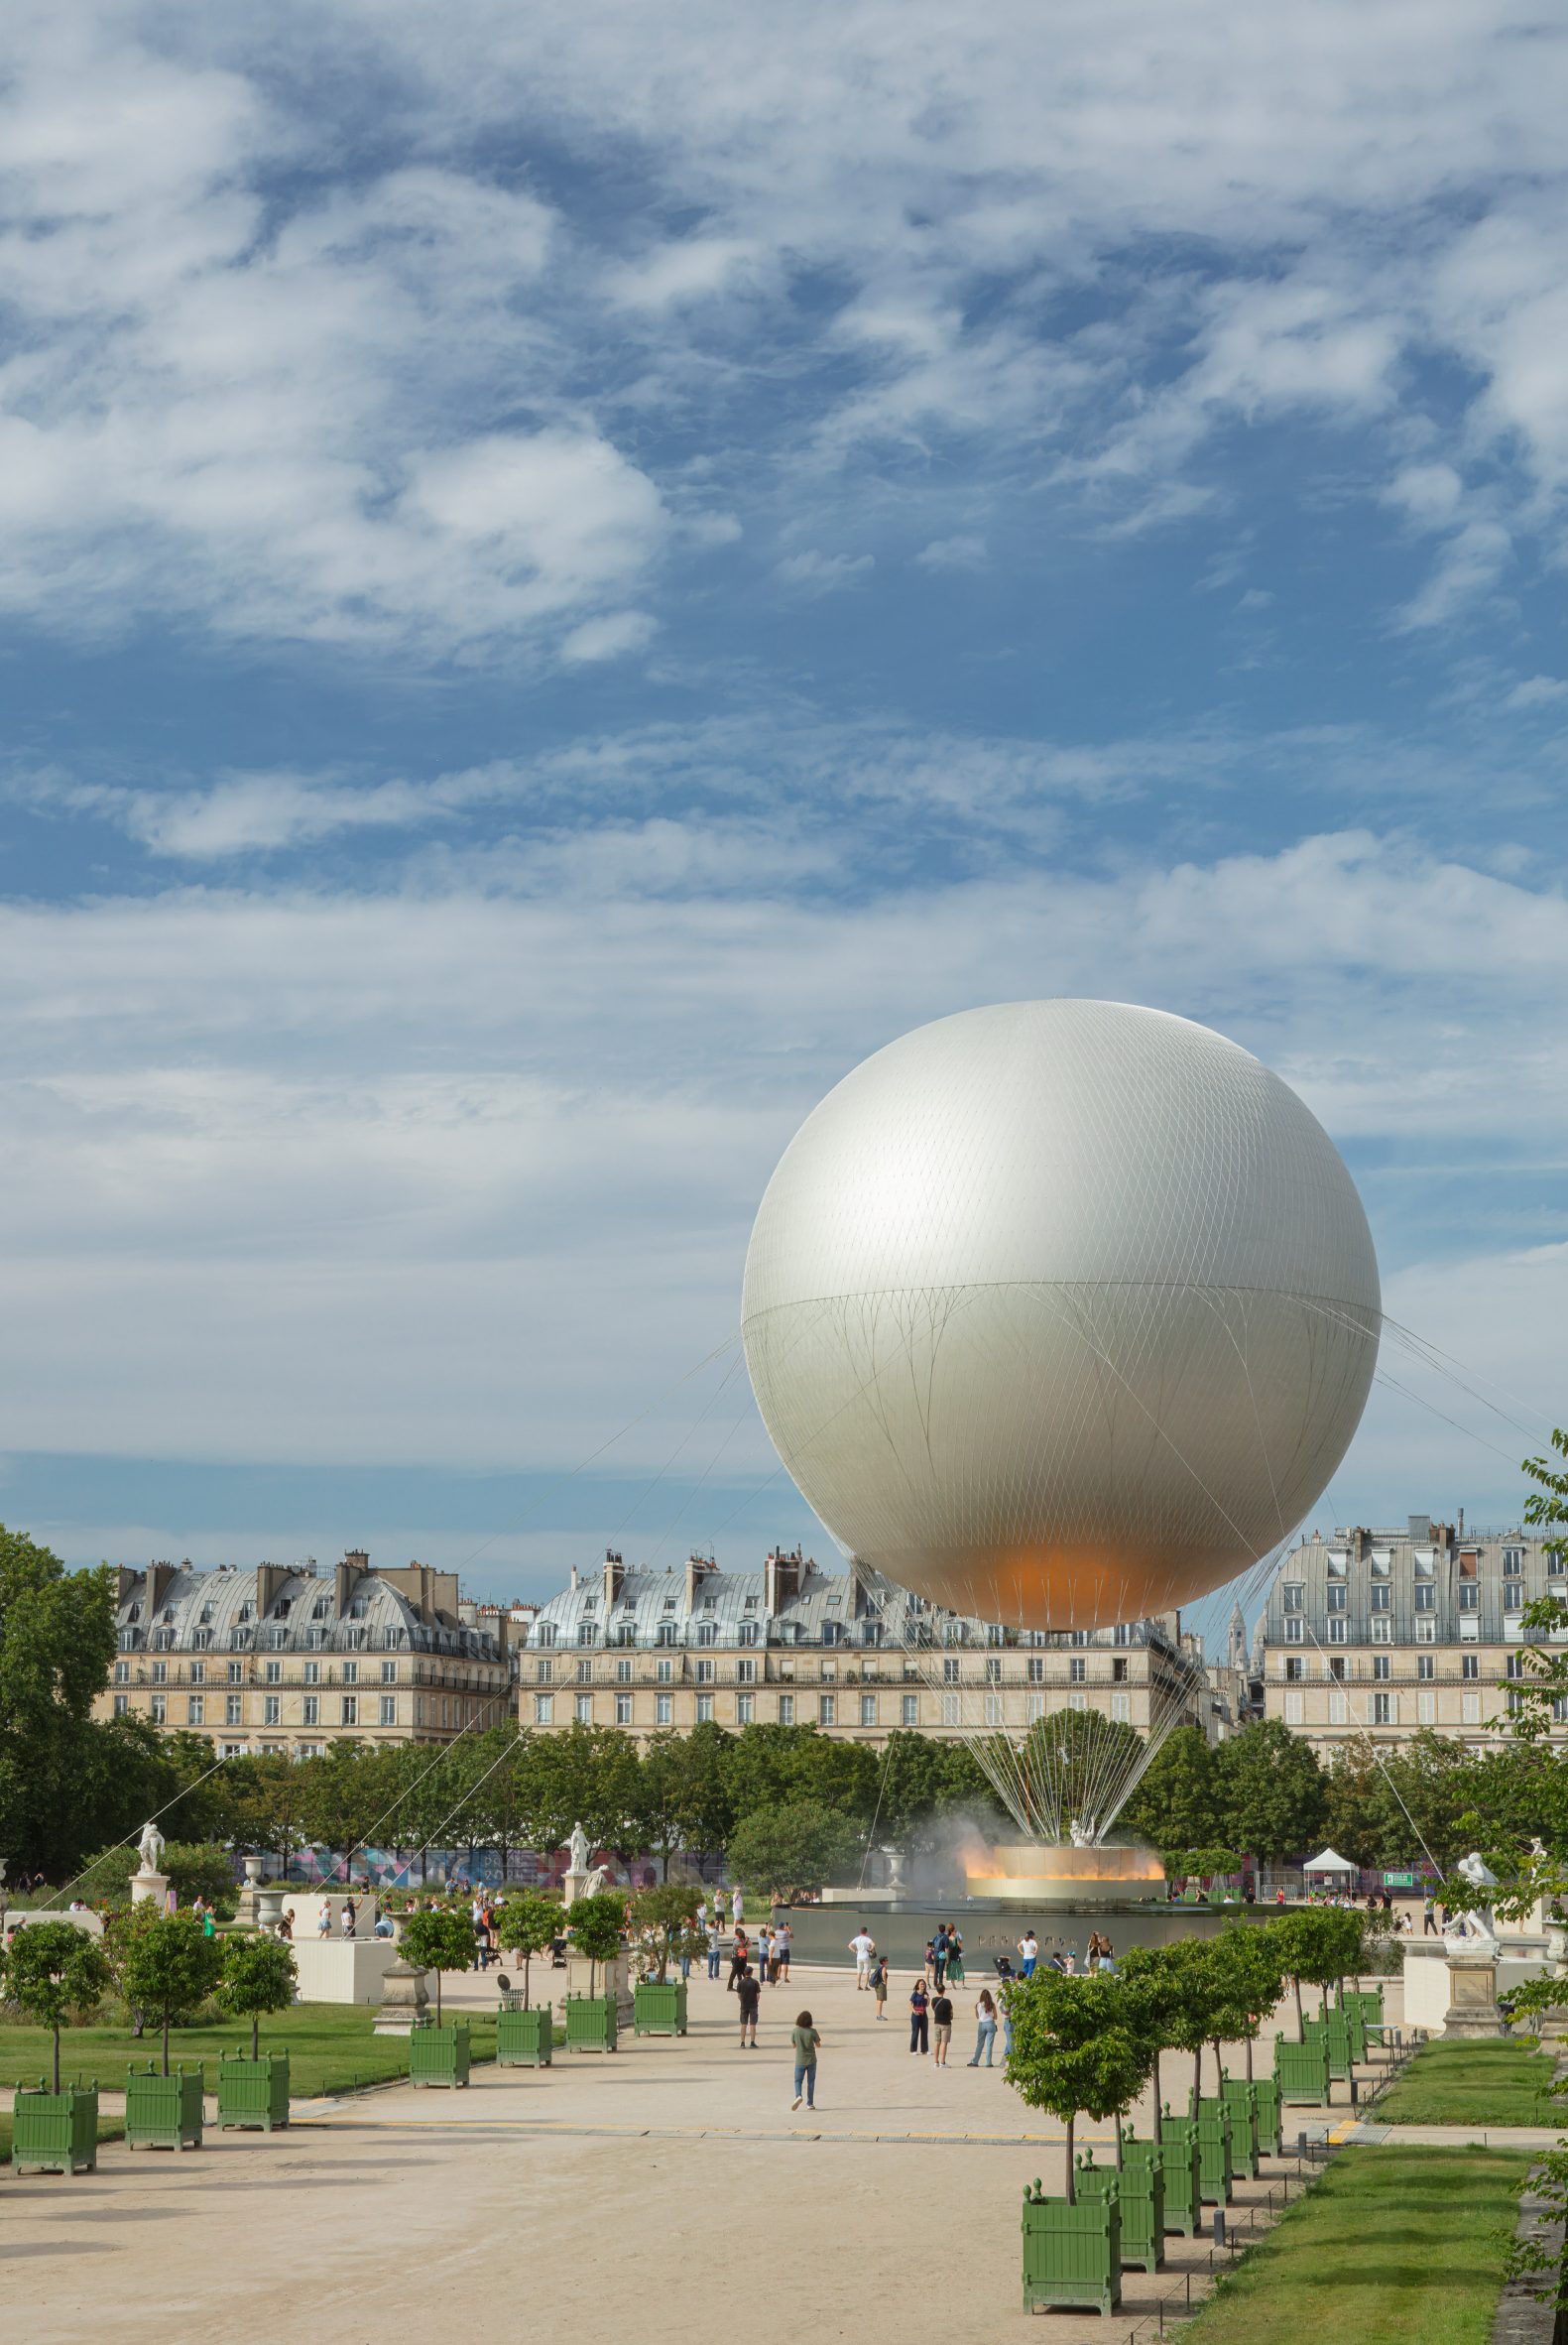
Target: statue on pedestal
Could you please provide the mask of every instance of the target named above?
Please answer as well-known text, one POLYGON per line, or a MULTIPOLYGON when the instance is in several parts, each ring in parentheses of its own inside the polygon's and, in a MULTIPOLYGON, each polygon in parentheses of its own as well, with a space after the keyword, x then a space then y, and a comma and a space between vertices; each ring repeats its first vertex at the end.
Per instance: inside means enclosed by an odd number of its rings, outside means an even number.
POLYGON ((140 1869, 146 1875, 161 1875, 166 1842, 155 1821, 150 1819, 143 1827, 139 1843, 140 1869))
MULTIPOLYGON (((1490 1901, 1462 1917, 1462 1929, 1448 1934, 1481 1941, 1478 1951, 1496 1947, 1497 1935, 1493 1907, 1490 1901)), ((1497 1877, 1492 1873, 1479 1852, 1473 1851, 1456 1866, 1457 1875, 1480 1892, 1498 1887, 1497 1877)))
POLYGON ((573 1826, 568 1842, 569 1856, 568 1871, 574 1874, 585 1875, 589 1868, 590 1846, 585 1832, 579 1820, 573 1826))

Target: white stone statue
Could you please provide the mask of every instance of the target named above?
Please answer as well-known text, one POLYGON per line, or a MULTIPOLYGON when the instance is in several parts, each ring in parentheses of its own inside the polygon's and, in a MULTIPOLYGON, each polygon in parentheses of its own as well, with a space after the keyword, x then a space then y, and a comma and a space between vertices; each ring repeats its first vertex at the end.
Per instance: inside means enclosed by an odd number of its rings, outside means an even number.
POLYGON ((139 1843, 139 1851, 142 1873, 149 1875, 161 1875, 166 1842, 155 1821, 149 1820, 143 1828, 139 1843))
MULTIPOLYGON (((1493 1907, 1490 1900, 1464 1916, 1464 1935, 1478 1938, 1495 1946, 1497 1935, 1493 1907)), ((1456 1871, 1472 1888, 1483 1891, 1498 1887, 1497 1878, 1490 1870, 1479 1852, 1474 1851, 1459 1862, 1456 1871)))
POLYGON ((587 1876, 580 1894, 585 1897, 593 1896, 611 1885, 610 1869, 606 1866, 600 1866, 593 1869, 587 1876))
POLYGON ((590 1851, 588 1840, 580 1821, 574 1823, 569 1839, 569 1871, 579 1876, 588 1872, 590 1851))

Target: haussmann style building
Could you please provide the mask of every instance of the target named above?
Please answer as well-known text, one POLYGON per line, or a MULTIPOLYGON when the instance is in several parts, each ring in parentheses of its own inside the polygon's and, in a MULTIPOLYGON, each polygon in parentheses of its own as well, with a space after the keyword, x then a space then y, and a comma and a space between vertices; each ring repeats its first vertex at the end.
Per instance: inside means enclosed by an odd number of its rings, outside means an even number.
MULTIPOLYGON (((1283 1558, 1271 1587, 1261 1631, 1266 1714, 1304 1736, 1326 1761, 1356 1737, 1394 1742, 1426 1729, 1461 1740, 1479 1752, 1496 1746, 1488 1724, 1510 1707, 1508 1681, 1524 1675, 1525 1607, 1546 1595, 1568 1596, 1565 1558, 1546 1554, 1540 1537, 1517 1531, 1475 1533, 1413 1515, 1399 1531, 1354 1528, 1304 1540, 1283 1558)), ((1568 1738, 1568 1705, 1560 1704, 1554 1732, 1568 1738)))
POLYGON ((1225 1711, 1174 1615, 1092 1632, 1026 1633, 954 1616, 863 1568, 826 1573, 798 1550, 771 1552, 759 1572, 729 1572, 698 1556, 663 1571, 629 1568, 617 1552, 542 1606, 517 1652, 520 1724, 529 1730, 562 1730, 575 1722, 626 1729, 639 1739, 711 1721, 732 1730, 756 1723, 811 1725, 838 1736, 879 1744, 902 1727, 940 1737, 996 1728, 1020 1737, 1032 1722, 1056 1710, 1094 1710, 1143 1730, 1170 1705, 1212 1734, 1225 1731, 1225 1711))
POLYGON ((365 1551, 351 1551, 332 1569, 305 1563, 203 1569, 166 1562, 119 1572, 118 1653, 98 1715, 137 1715, 162 1728, 203 1733, 222 1757, 274 1752, 303 1759, 341 1736, 381 1744, 444 1741, 465 1730, 502 1722, 512 1708, 508 1615, 491 1608, 485 1618, 459 1595, 457 1576, 416 1563, 400 1568, 373 1567, 365 1551))

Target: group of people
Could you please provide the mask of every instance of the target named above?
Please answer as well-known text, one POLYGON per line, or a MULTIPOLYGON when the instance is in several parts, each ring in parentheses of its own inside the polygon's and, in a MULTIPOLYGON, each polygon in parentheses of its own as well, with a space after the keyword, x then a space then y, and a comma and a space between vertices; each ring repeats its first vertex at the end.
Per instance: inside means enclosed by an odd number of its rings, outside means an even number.
MULTIPOLYGON (((950 1979, 928 1985, 923 1974, 914 1980, 908 1999, 910 2025, 908 2049, 911 2054, 931 2055, 934 2067, 947 2067, 955 2018, 953 2000, 948 1990, 950 1979)), ((977 2031, 975 2049, 968 2066, 994 2065, 994 2050, 999 2023, 1005 2031, 1004 2057, 1012 2048, 1012 2021, 1005 2009, 1000 2009, 990 1988, 981 1988, 975 2008, 977 2031)), ((884 1980, 882 2001, 886 1991, 886 1963, 878 1963, 884 1980)))
MULTIPOLYGON (((352 1892, 345 1896, 339 1911, 336 1934, 341 1942, 357 1940, 362 1906, 352 1892)), ((389 1940, 396 1935, 395 1924, 381 1898, 378 1894, 371 1901, 370 1936, 389 1940)), ((334 1935, 331 1900, 323 1896, 317 1915, 316 1934, 318 1940, 328 1940, 334 1935)), ((279 1924, 279 1934, 287 1940, 293 1940, 296 1918, 295 1910, 291 1907, 286 1909, 279 1924)), ((428 1902, 433 1906, 439 1901, 433 1899, 428 1902)))
MULTIPOLYGON (((736 1927, 728 1985, 733 1990, 739 1966, 753 1965, 760 1984, 787 1983, 792 1951, 792 1930, 786 1918, 776 1925, 762 1925, 753 1944, 742 1923, 736 1927)), ((708 1978, 717 1980, 722 1966, 722 1927, 717 1917, 706 1920, 708 1978)), ((688 1958, 682 1957, 683 1975, 689 1970, 688 1958)))

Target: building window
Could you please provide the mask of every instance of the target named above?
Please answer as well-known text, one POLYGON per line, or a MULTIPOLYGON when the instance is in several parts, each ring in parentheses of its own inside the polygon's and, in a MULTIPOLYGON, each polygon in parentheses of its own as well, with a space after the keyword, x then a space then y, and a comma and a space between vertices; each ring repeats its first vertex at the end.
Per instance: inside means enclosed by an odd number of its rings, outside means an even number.
POLYGON ((1389 1693, 1375 1693, 1372 1698, 1372 1722, 1374 1726, 1388 1726, 1396 1723, 1397 1711, 1397 1697, 1389 1693))
POLYGON ((1461 1659, 1461 1674, 1464 1679, 1472 1680, 1479 1678, 1479 1657, 1475 1655, 1463 1655, 1461 1659))
POLYGON ((1389 1644, 1392 1640, 1392 1621, 1387 1615, 1373 1617, 1371 1624, 1372 1642, 1376 1644, 1389 1644))
POLYGON ((1348 1695, 1341 1689, 1335 1687, 1330 1689, 1328 1697, 1328 1716, 1330 1725, 1344 1726, 1347 1722, 1348 1712, 1348 1695))
POLYGON ((588 1683, 592 1681, 593 1671, 593 1663, 589 1660, 578 1660, 575 1665, 575 1681, 579 1683, 588 1683))
POLYGON ((915 1728, 918 1722, 918 1696, 907 1694, 902 1697, 901 1712, 902 1724, 907 1728, 915 1728))
POLYGON ((1032 1692, 1026 1697, 1025 1709, 1026 1721, 1030 1724, 1036 1723, 1046 1715, 1046 1696, 1040 1692, 1032 1692))
POLYGON ((737 1699, 737 1723, 743 1726, 754 1722, 755 1714, 755 1695, 748 1693, 741 1693, 737 1699))
POLYGON ((1370 1592, 1371 1609, 1373 1613, 1386 1613, 1391 1611, 1391 1587, 1386 1582, 1372 1585, 1370 1592))
POLYGON ((319 1724, 319 1696, 314 1694, 309 1694, 302 1697, 302 1723, 312 1727, 319 1724))
POLYGON ((1568 1576, 1568 1552, 1560 1551, 1548 1551, 1546 1558, 1546 1575, 1548 1579, 1558 1579, 1568 1576))
POLYGON ((242 1722, 242 1700, 240 1696, 230 1694, 225 1698, 225 1724, 229 1726, 239 1726, 242 1722))
POLYGON ((695 1665, 695 1676, 698 1683, 712 1684, 715 1680, 716 1666, 712 1658, 698 1660, 695 1665))
POLYGON ((1506 1656, 1506 1676, 1511 1680, 1521 1680, 1524 1674, 1522 1655, 1516 1652, 1506 1656))
POLYGON ((1086 1712, 1087 1706, 1087 1697, 1085 1692, 1069 1692, 1067 1705, 1070 1710, 1080 1713, 1086 1712))
POLYGON ((1285 1639, 1287 1643, 1305 1643, 1305 1623, 1300 1617, 1287 1617, 1284 1622, 1285 1639))
POLYGON ((1304 1583, 1283 1583, 1282 1596, 1283 1609, 1286 1614, 1299 1613, 1303 1610, 1304 1594, 1304 1583))
POLYGON ((553 1711, 553 1696, 536 1694, 534 1703, 536 1724, 548 1725, 552 1723, 553 1711))
POLYGON ((1416 1619, 1414 1626, 1416 1644, 1432 1644, 1436 1642, 1436 1624, 1433 1618, 1424 1617, 1416 1619))
POLYGON ((656 1633, 656 1643, 662 1647, 672 1647, 676 1642, 677 1631, 674 1622, 661 1622, 656 1633))
POLYGON ((672 1664, 668 1659, 657 1661, 656 1666, 656 1679, 659 1684, 669 1684, 672 1680, 672 1664))
POLYGON ((953 1684, 959 1682, 960 1665, 958 1660, 954 1658, 944 1659, 942 1666, 944 1683, 953 1684))
POLYGON ((597 1640, 597 1630, 593 1623, 583 1623, 578 1629, 576 1642, 580 1648, 593 1646, 597 1640))
POLYGON ((1348 1623, 1344 1617, 1334 1617, 1327 1620, 1328 1640, 1331 1644, 1348 1644, 1348 1623))
POLYGON ((1117 1722, 1128 1723, 1130 1719, 1130 1695, 1125 1692, 1113 1692, 1111 1698, 1111 1718, 1117 1722))
POLYGON ((1432 1726, 1435 1721, 1435 1694, 1429 1691, 1420 1691, 1417 1695, 1417 1723, 1422 1726, 1432 1726))
POLYGON ((672 1719, 672 1696, 668 1694, 661 1694, 656 1697, 656 1723, 663 1726, 671 1724, 672 1719))
POLYGON ((592 1724, 593 1708, 592 1694, 578 1694, 574 1701, 574 1713, 576 1724, 587 1725, 592 1724))
POLYGON ((1524 1606, 1524 1592, 1522 1582, 1512 1581, 1504 1583, 1503 1596, 1503 1609, 1506 1615, 1519 1614, 1524 1606))
POLYGON ((615 1699, 615 1723, 619 1726, 629 1726, 632 1721, 632 1698, 630 1694, 616 1694, 615 1699))
POLYGON ((795 1704, 793 1695, 785 1694, 779 1698, 779 1723, 783 1725, 790 1725, 794 1724, 795 1704))
POLYGON ((1436 1587, 1429 1581, 1415 1583, 1413 1591, 1414 1609, 1417 1614, 1434 1612, 1436 1607, 1436 1587))
POLYGON ((1478 1692, 1464 1692, 1461 1698, 1461 1723, 1467 1725, 1480 1724, 1480 1696, 1478 1692))
POLYGON ((1299 1691, 1287 1691, 1283 1698, 1283 1720, 1287 1726, 1298 1726, 1302 1723, 1303 1713, 1303 1694, 1299 1691))
POLYGON ((741 1659, 737 1665, 737 1681, 742 1684, 754 1684, 757 1680, 757 1663, 755 1659, 741 1659))
POLYGON ((152 1683, 157 1684, 167 1683, 168 1664, 162 1661, 152 1663, 152 1683))
POLYGON ((944 1692, 941 1698, 942 1720, 944 1727, 957 1728, 960 1724, 960 1696, 956 1693, 944 1692))
POLYGON ((129 1664, 123 1661, 114 1663, 114 1683, 122 1685, 129 1683, 129 1664))
POLYGON ((877 1703, 875 1694, 862 1694, 860 1701, 860 1722, 863 1727, 874 1727, 877 1723, 877 1703))
POLYGON ((357 1695, 343 1695, 340 1702, 340 1725, 351 1726, 358 1724, 357 1703, 357 1695))
POLYGON ((1417 1658, 1416 1672, 1418 1679, 1429 1681, 1435 1676, 1435 1662, 1432 1656, 1421 1656, 1417 1658))
POLYGON ((1373 1662, 1373 1675, 1375 1680, 1386 1681, 1389 1680, 1391 1664, 1388 1656, 1375 1656, 1373 1662))
POLYGON ((1026 1663, 1026 1681, 1032 1685, 1043 1684, 1045 1671, 1043 1659, 1031 1656, 1026 1663))
POLYGON ((1289 1657, 1285 1660, 1284 1674, 1286 1682, 1298 1682, 1303 1680, 1305 1672, 1304 1659, 1297 1657, 1289 1657))
POLYGON ((1458 1589, 1458 1607, 1461 1612, 1479 1612, 1479 1585, 1473 1580, 1461 1580, 1458 1589))
POLYGON ((832 1726, 836 1720, 836 1696, 829 1694, 821 1694, 818 1700, 818 1723, 823 1726, 832 1726))
POLYGON ((264 1710, 263 1723, 267 1726, 278 1726, 281 1721, 281 1697, 274 1695, 264 1697, 264 1710))
POLYGON ((712 1722, 714 1715, 714 1696, 710 1693, 703 1693, 696 1696, 696 1714, 697 1722, 712 1722))
POLYGON ((318 1662, 306 1661, 303 1665, 303 1682, 307 1684, 318 1684, 320 1677, 320 1666, 318 1662))
POLYGON ((385 1684, 393 1684, 397 1682, 398 1676, 398 1665, 395 1661, 389 1662, 384 1661, 381 1665, 381 1681, 385 1684))
POLYGON ((1348 1588, 1343 1582, 1329 1584, 1326 1589, 1326 1608, 1329 1613, 1345 1613, 1348 1608, 1348 1588))
POLYGON ((276 1684, 282 1681, 282 1664, 276 1661, 268 1661, 263 1665, 264 1676, 264 1682, 271 1684, 276 1684))
POLYGON ((552 1663, 549 1658, 540 1659, 537 1665, 537 1681, 542 1684, 546 1684, 551 1681, 552 1669, 552 1663))
POLYGON ((984 1698, 984 1723, 988 1729, 1000 1728, 1003 1722, 1003 1707, 1001 1694, 993 1692, 987 1692, 984 1698))
POLYGON ((1505 1577, 1519 1576, 1523 1569, 1523 1548, 1516 1546, 1506 1546, 1503 1551, 1503 1569, 1505 1577))
POLYGON ((358 1663, 346 1661, 342 1665, 342 1681, 346 1684, 353 1684, 358 1682, 358 1663))
POLYGON ((627 1660, 617 1660, 615 1673, 617 1683, 628 1684, 632 1681, 633 1667, 632 1663, 627 1660))
POLYGON ((758 1624, 754 1621, 746 1621, 739 1626, 738 1642, 743 1647, 754 1647, 758 1640, 758 1624))
POLYGON ((115 1717, 122 1717, 127 1715, 129 1711, 129 1705, 128 1696, 124 1694, 116 1694, 113 1698, 113 1713, 115 1717))
POLYGON ((230 1684, 241 1684, 244 1680, 244 1664, 231 1662, 227 1666, 227 1679, 230 1684))
POLYGON ((1069 1682, 1075 1684, 1083 1684, 1086 1679, 1086 1665, 1083 1660, 1075 1658, 1069 1661, 1069 1682))
POLYGON ((1344 1682, 1347 1671, 1347 1661, 1342 1657, 1325 1658, 1324 1666, 1325 1675, 1334 1681, 1344 1682))

